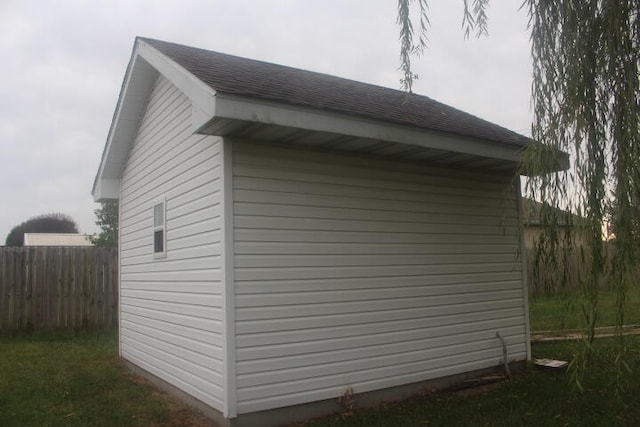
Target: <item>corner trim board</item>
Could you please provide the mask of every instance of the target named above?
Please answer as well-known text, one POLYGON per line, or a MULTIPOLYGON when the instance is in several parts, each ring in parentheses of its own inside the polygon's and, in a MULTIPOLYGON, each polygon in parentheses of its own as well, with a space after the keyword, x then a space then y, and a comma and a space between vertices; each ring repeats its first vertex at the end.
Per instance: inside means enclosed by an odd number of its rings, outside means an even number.
POLYGON ((516 196, 517 208, 519 223, 519 232, 520 250, 522 282, 524 314, 525 318, 525 328, 526 348, 527 360, 531 360, 532 356, 531 350, 530 327, 529 302, 528 293, 527 266, 525 240, 523 218, 521 180, 521 176, 516 176, 516 196))
POLYGON ((234 247, 233 196, 233 177, 232 144, 227 138, 221 138, 222 171, 223 207, 223 237, 222 254, 224 270, 222 289, 224 305, 223 322, 224 363, 225 405, 224 416, 228 418, 235 418, 237 414, 236 354, 235 337, 235 294, 234 271, 234 247))

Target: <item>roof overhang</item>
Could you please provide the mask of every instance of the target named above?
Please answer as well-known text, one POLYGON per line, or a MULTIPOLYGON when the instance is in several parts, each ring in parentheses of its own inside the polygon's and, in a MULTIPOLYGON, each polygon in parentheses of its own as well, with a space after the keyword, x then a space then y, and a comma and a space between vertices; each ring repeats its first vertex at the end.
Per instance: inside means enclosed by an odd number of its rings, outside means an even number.
POLYGON ((511 145, 483 139, 352 116, 338 114, 326 111, 244 97, 218 92, 216 96, 215 115, 198 131, 205 134, 237 137, 302 146, 309 146, 330 150, 365 153, 370 155, 389 156, 419 161, 427 161, 443 165, 501 172, 518 173, 529 176, 569 169, 569 158, 566 153, 532 142, 536 147, 541 146, 545 157, 544 170, 522 167, 527 147, 522 145, 511 145))
POLYGON ((493 168, 512 171, 517 169, 522 159, 523 146, 511 146, 475 138, 351 116, 347 116, 325 111, 240 97, 219 92, 216 95, 215 116, 200 129, 200 133, 223 136, 233 136, 296 145, 313 146, 330 150, 364 152, 368 154, 408 158, 415 160, 436 160, 440 163, 463 165, 475 165, 479 168, 493 168))
MULTIPOLYGON (((92 193, 95 201, 118 198, 122 173, 156 78, 161 73, 192 101, 192 129, 194 133, 245 138, 326 149, 433 162, 443 165, 513 173, 519 170, 523 160, 524 146, 506 144, 470 137, 320 110, 217 92, 178 64, 142 40, 137 39, 129 63, 97 175, 95 179, 92 193)), ((561 152, 558 156, 557 170, 567 169, 568 160, 561 152)))
POLYGON ((174 62, 143 41, 138 39, 134 46, 130 61, 127 68, 98 171, 93 184, 92 194, 95 201, 101 201, 119 198, 120 181, 129 152, 135 139, 139 124, 143 117, 148 100, 158 75, 163 74, 191 100, 192 108, 192 125, 195 132, 214 117, 215 107, 215 91, 174 62))

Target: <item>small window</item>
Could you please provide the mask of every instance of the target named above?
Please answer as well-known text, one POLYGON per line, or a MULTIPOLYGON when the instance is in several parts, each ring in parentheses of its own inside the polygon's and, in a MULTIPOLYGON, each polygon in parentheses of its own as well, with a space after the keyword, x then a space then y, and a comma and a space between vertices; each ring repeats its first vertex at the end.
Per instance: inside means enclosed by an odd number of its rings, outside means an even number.
POLYGON ((153 240, 154 256, 164 255, 166 251, 165 246, 166 246, 165 225, 165 201, 155 205, 153 211, 153 218, 154 222, 153 233, 153 240))

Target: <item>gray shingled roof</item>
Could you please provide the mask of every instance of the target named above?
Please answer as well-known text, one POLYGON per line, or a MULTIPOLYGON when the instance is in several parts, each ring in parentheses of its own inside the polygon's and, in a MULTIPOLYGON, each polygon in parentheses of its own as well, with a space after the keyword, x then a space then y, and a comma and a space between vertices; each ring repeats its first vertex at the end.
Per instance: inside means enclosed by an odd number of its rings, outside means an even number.
POLYGON ((436 101, 428 97, 324 74, 230 55, 147 38, 140 39, 173 60, 218 92, 361 117, 392 123, 467 136, 515 146, 524 146, 532 143, 531 139, 507 129, 436 101))

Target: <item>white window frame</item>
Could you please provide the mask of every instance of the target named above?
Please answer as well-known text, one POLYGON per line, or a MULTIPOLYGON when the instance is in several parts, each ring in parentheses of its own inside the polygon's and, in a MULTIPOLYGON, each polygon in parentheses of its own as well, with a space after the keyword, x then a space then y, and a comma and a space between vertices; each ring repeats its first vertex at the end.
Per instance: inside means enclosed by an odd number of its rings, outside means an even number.
POLYGON ((155 203, 152 208, 152 222, 153 226, 152 233, 152 250, 154 258, 165 258, 166 256, 167 250, 166 246, 167 240, 166 236, 167 232, 166 227, 166 198, 162 198, 155 203), (156 233, 162 232, 162 251, 156 251, 156 233), (156 220, 156 209, 160 207, 160 212, 162 213, 162 217, 161 221, 157 225, 156 220))

